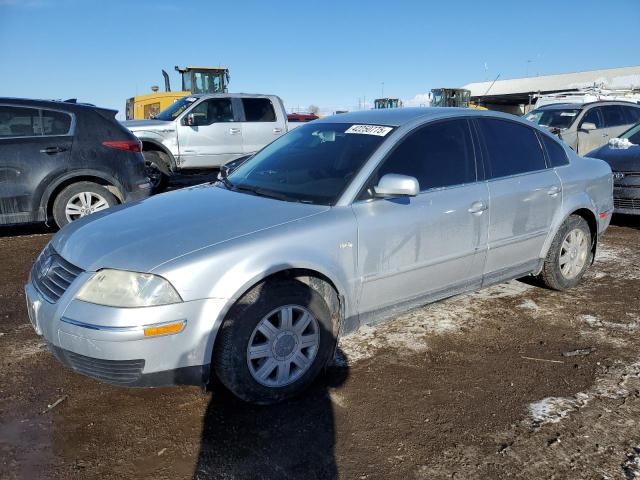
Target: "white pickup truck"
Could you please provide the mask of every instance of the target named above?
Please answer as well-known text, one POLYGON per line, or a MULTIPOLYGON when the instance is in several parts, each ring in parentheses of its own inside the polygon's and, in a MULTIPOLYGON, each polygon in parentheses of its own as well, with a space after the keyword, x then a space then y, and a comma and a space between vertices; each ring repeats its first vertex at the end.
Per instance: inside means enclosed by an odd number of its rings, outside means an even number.
POLYGON ((250 155, 288 131, 287 115, 282 100, 276 95, 245 94, 220 94, 186 95, 152 119, 121 122, 136 135, 142 143, 149 176, 156 191, 163 190, 171 174, 181 171, 216 168, 241 157, 250 155))

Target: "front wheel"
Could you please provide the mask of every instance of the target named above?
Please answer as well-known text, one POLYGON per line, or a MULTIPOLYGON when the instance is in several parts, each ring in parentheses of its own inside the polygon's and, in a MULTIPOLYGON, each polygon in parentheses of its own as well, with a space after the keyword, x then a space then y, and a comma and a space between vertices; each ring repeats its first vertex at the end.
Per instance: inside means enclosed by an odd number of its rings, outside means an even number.
POLYGON ((164 169, 160 166, 166 165, 163 160, 159 152, 153 151, 143 151, 145 166, 145 173, 150 181, 152 189, 152 193, 161 193, 167 188, 169 181, 169 176, 162 170, 166 170, 166 166, 164 169))
POLYGON ((261 404, 273 404, 300 393, 314 380, 330 359, 335 349, 334 322, 338 315, 337 298, 333 291, 328 299, 313 288, 298 280, 267 281, 246 294, 230 311, 218 335, 214 353, 214 369, 219 379, 231 392, 244 401, 261 404))
POLYGON ((115 196, 105 187, 96 183, 83 181, 72 184, 64 188, 57 196, 54 201, 53 208, 53 214, 55 222, 60 228, 69 223, 77 219, 96 212, 104 210, 117 204, 118 202, 115 196))
POLYGON ((545 286, 555 290, 564 290, 576 286, 582 278, 592 260, 592 239, 589 227, 585 219, 576 215, 571 215, 563 224, 558 231, 548 252, 539 278, 545 286))

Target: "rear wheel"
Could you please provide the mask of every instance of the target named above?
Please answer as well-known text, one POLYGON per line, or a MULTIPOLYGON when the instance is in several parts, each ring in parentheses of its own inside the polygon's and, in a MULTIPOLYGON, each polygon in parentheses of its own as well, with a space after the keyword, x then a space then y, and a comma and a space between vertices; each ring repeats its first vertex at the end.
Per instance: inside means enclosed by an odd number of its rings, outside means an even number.
POLYGON ((334 320, 338 314, 338 302, 334 292, 327 299, 312 287, 298 280, 268 281, 258 286, 245 295, 230 311, 218 335, 214 353, 214 369, 219 379, 231 392, 244 401, 261 404, 275 403, 300 393, 314 380, 330 359, 335 349, 334 320))
POLYGON ((61 227, 77 219, 96 212, 104 210, 117 204, 117 199, 108 189, 101 185, 91 182, 84 181, 72 184, 63 189, 57 196, 54 201, 53 208, 53 215, 56 224, 61 227))
POLYGON ((592 239, 589 227, 585 219, 576 215, 572 215, 566 220, 557 233, 546 257, 542 272, 540 273, 539 278, 545 286, 555 290, 564 290, 576 286, 582 278, 592 260, 592 239))

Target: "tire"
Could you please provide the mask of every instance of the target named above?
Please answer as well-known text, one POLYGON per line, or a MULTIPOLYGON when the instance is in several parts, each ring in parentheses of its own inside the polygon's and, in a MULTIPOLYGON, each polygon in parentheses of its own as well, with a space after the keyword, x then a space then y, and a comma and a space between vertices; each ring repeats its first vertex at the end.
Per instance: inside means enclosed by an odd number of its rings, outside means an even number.
POLYGON ((562 225, 554 238, 546 257, 542 270, 538 277, 539 281, 545 286, 551 289, 560 291, 575 287, 581 280, 592 261, 593 256, 591 231, 586 220, 582 216, 571 215, 562 225), (571 239, 570 235, 576 235, 574 243, 571 239), (574 244, 581 246, 573 250, 574 244))
POLYGON ((64 188, 56 197, 53 204, 53 215, 55 223, 61 228, 65 225, 76 219, 111 207, 117 204, 118 200, 108 189, 101 185, 92 182, 82 181, 70 185, 64 188))
POLYGON ((167 188, 169 181, 169 176, 158 167, 158 165, 165 166, 165 170, 168 169, 160 153, 156 151, 144 151, 143 154, 145 162, 145 172, 150 180, 152 188, 152 193, 154 194, 163 192, 167 188))
POLYGON ((244 401, 257 404, 273 404, 299 394, 314 380, 332 358, 336 344, 336 335, 335 331, 339 316, 339 303, 334 290, 327 284, 315 279, 308 283, 303 282, 309 276, 297 279, 266 281, 254 288, 242 297, 230 311, 218 334, 213 355, 214 370, 221 383, 237 397, 244 401), (291 308, 291 321, 288 328, 282 325, 282 312, 291 308), (302 347, 305 342, 310 343, 317 340, 316 346, 302 347), (255 358, 250 358, 250 348, 258 353, 255 358), (305 312, 311 317, 305 330, 304 325, 309 317, 305 317, 305 312), (265 319, 274 329, 264 327, 265 319), (319 288, 311 287, 315 282, 323 285, 319 288), (270 338, 261 333, 268 330, 270 338), (301 356, 307 359, 306 365, 301 356))

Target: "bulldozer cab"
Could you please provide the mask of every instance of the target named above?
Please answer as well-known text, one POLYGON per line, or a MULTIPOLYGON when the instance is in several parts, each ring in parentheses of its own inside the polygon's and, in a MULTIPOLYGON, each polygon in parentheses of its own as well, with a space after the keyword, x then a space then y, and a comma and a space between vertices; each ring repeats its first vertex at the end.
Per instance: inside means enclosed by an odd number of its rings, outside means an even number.
POLYGON ((374 100, 374 109, 379 109, 398 108, 402 107, 402 102, 397 98, 380 98, 374 100))
POLYGON ((470 91, 465 89, 451 88, 439 88, 431 90, 431 106, 436 107, 455 107, 470 108, 470 91))
POLYGON ((182 68, 177 66, 174 69, 179 72, 181 76, 182 86, 181 90, 193 93, 191 94, 212 93, 225 93, 228 91, 229 73, 228 69, 223 67, 196 67, 190 66, 182 68))

